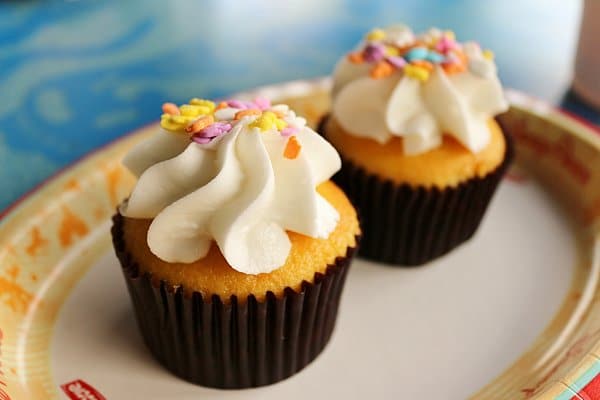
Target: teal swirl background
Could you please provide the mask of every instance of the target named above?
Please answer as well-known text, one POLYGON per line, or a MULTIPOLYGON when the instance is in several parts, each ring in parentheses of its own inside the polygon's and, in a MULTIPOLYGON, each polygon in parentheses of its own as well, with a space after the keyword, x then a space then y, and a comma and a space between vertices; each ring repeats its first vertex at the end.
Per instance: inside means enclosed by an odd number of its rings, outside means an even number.
POLYGON ((57 170, 96 148, 140 126, 158 119, 162 101, 183 102, 191 97, 217 97, 264 84, 320 76, 330 73, 336 60, 351 48, 372 27, 404 21, 418 31, 432 26, 453 29, 460 40, 477 39, 482 45, 495 51, 502 80, 505 84, 570 108, 597 121, 599 116, 567 95, 576 44, 581 3, 577 1, 551 0, 523 0, 518 2, 467 0, 360 1, 356 0, 250 0, 246 1, 218 0, 202 1, 110 0, 106 1, 13 1, 0 3, 0 184, 0 210, 57 170))

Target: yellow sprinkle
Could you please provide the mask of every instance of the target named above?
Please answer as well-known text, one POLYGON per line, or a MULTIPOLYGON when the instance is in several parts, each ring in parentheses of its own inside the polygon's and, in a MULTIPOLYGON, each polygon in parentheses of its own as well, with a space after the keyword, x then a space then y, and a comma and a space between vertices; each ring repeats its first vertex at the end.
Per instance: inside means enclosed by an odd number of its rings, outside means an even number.
POLYGON ((277 118, 275 121, 276 128, 280 131, 284 129, 288 124, 284 120, 277 118))
POLYGON ((211 114, 214 109, 214 106, 212 109, 208 106, 204 105, 183 105, 179 108, 182 115, 187 116, 198 117, 196 116, 211 114))
POLYGON ((409 65, 404 66, 404 71, 405 75, 414 79, 417 79, 423 82, 428 80, 430 73, 426 68, 419 66, 409 65))
POLYGON ((455 40, 456 38, 456 36, 454 32, 450 30, 448 30, 444 32, 444 33, 447 38, 451 40, 455 40))
POLYGON ((366 35, 366 39, 370 41, 376 41, 383 40, 386 35, 385 33, 382 29, 378 29, 378 28, 373 30, 366 35))
POLYGON ((281 130, 287 126, 286 122, 278 118, 276 114, 271 111, 267 111, 253 121, 249 126, 251 128, 257 128, 261 131, 265 131, 275 129, 281 130))
POLYGON ((399 56, 399 51, 397 48, 389 46, 387 46, 385 50, 386 55, 392 57, 399 56))
POLYGON ((483 57, 489 60, 493 60, 495 56, 493 52, 490 50, 488 49, 483 51, 483 57))
POLYGON ((192 105, 200 106, 204 106, 209 108, 210 112, 214 111, 215 107, 216 107, 215 103, 209 100, 202 99, 196 98, 192 98, 189 103, 192 105))
POLYGON ((161 127, 167 130, 174 132, 180 132, 184 131, 185 127, 189 122, 193 120, 193 117, 189 117, 181 115, 162 114, 161 119, 161 127))

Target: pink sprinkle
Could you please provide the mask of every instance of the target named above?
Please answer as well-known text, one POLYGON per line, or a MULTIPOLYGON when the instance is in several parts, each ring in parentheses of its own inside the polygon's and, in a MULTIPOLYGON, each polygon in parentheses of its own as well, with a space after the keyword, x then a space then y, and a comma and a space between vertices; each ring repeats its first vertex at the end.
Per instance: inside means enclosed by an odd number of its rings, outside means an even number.
POLYGON ((247 103, 239 100, 231 100, 227 101, 227 106, 232 107, 238 109, 247 109, 249 108, 247 103))
POLYGON ((447 53, 448 51, 453 50, 457 48, 457 43, 453 40, 447 37, 448 36, 443 36, 438 42, 436 45, 436 50, 443 53, 447 53))
POLYGON ((232 125, 227 122, 216 122, 199 131, 196 135, 202 138, 213 138, 224 134, 228 132, 232 129, 232 125))
POLYGON ((199 144, 206 144, 212 141, 215 138, 210 138, 200 137, 196 135, 193 135, 191 138, 192 141, 199 144))
POLYGON ((373 43, 368 45, 364 50, 364 54, 363 54, 365 61, 370 62, 375 62, 379 61, 383 59, 385 54, 385 49, 383 45, 379 43, 373 43))
POLYGON ((395 67, 400 69, 404 67, 407 63, 405 59, 403 57, 397 56, 390 56, 385 59, 389 62, 389 63, 395 67))
POLYGON ((271 107, 271 101, 268 99, 264 97, 258 97, 254 99, 254 105, 260 109, 262 111, 263 111, 271 107))
POLYGON ((281 136, 286 137, 292 136, 292 135, 296 134, 299 130, 297 127, 293 126, 287 126, 280 131, 281 136))

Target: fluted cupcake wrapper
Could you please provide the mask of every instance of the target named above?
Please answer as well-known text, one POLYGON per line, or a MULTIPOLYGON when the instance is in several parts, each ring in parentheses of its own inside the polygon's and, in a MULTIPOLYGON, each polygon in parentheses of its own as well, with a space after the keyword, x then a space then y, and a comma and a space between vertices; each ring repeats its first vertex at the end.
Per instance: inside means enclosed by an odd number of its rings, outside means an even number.
POLYGON ((157 360, 176 375, 191 382, 204 386, 229 389, 236 389, 268 385, 284 379, 299 371, 317 357, 327 344, 334 328, 339 302, 346 276, 355 248, 348 248, 346 256, 337 258, 334 264, 328 266, 324 274, 316 273, 313 283, 303 282, 300 292, 287 287, 281 297, 269 292, 264 300, 259 301, 252 295, 243 301, 234 296, 225 301, 218 296, 204 297, 198 292, 186 296, 184 287, 170 285, 163 281, 157 282, 148 274, 140 274, 137 266, 126 250, 122 238, 122 218, 118 213, 113 219, 113 243, 124 274, 139 327, 145 343, 157 360))
MULTIPOLYGON (((418 266, 445 254, 473 236, 481 221, 497 187, 514 156, 514 147, 510 136, 504 133, 506 141, 506 153, 503 162, 494 170, 483 177, 472 178, 456 186, 443 189, 411 186, 407 184, 398 184, 370 173, 342 156, 342 169, 331 179, 343 189, 357 210, 362 222, 361 226, 363 234, 358 255, 368 259, 399 266, 418 266)), ((320 132, 326 137, 324 129, 327 116, 320 123, 320 132)))

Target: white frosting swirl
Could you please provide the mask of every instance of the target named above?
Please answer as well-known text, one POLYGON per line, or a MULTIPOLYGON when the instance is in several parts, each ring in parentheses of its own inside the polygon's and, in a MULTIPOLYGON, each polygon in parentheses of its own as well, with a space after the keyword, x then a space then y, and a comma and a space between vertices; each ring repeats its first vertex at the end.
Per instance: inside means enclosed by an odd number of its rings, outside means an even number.
POLYGON ((285 136, 276 128, 262 130, 251 125, 257 119, 256 115, 245 116, 238 120, 232 120, 235 113, 241 110, 230 107, 213 112, 217 121, 230 121, 233 127, 230 131, 205 144, 194 143, 183 133, 175 133, 162 130, 133 149, 122 162, 139 179, 127 203, 123 204, 120 211, 125 216, 133 218, 153 218, 147 237, 149 249, 163 261, 191 263, 205 256, 214 240, 227 261, 234 269, 247 274, 269 273, 285 264, 291 246, 286 229, 316 238, 327 238, 337 225, 339 214, 316 190, 317 185, 329 179, 341 166, 340 158, 333 148, 284 105, 268 108, 283 115, 282 120, 295 131, 294 139, 285 136), (294 140, 301 146, 298 154, 291 158, 283 155, 289 140, 294 140))
MULTIPOLYGON (((489 144, 490 133, 487 121, 496 114, 506 111, 508 107, 498 78, 494 61, 486 55, 476 43, 459 44, 450 39, 445 39, 465 56, 467 63, 464 71, 451 74, 445 72, 442 62, 432 63, 433 67, 425 79, 418 79, 405 72, 401 66, 386 76, 375 79, 368 75, 373 66, 366 62, 356 63, 345 57, 337 64, 334 74, 333 105, 332 114, 345 131, 355 136, 370 138, 384 144, 394 136, 404 137, 404 152, 407 156, 422 153, 441 145, 443 133, 450 134, 472 152, 479 152, 489 144)), ((379 32, 385 38, 379 41, 380 45, 388 46, 400 41, 404 47, 413 34, 408 28, 395 26, 379 32)), ((433 29, 416 39, 432 48, 445 34, 437 29, 433 29)), ((358 51, 362 51, 374 41, 367 40, 359 45, 358 51)))

